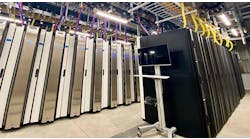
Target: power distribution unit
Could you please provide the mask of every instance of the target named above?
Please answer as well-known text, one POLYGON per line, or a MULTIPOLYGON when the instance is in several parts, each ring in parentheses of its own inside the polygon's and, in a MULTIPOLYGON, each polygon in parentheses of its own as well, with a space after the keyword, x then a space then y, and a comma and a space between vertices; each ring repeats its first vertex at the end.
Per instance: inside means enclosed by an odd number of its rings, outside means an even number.
MULTIPOLYGON (((142 37, 140 41, 142 48, 161 45, 167 45, 169 49, 172 63, 172 66, 166 67, 161 67, 161 73, 166 76, 170 76, 170 79, 162 81, 163 83, 163 93, 165 116, 167 127, 171 127, 173 126, 177 128, 177 134, 186 137, 215 137, 221 129, 239 103, 240 99, 240 90, 237 84, 240 80, 236 81, 235 74, 240 71, 235 71, 235 64, 233 64, 231 53, 225 47, 214 44, 212 40, 202 37, 199 33, 195 33, 190 30, 183 29, 163 33, 159 35, 142 37)), ((156 101, 154 81, 151 79, 143 79, 145 115, 145 120, 151 123, 158 121, 157 114, 156 101)), ((143 67, 142 70, 143 74, 154 75, 154 69, 151 67, 143 67)))

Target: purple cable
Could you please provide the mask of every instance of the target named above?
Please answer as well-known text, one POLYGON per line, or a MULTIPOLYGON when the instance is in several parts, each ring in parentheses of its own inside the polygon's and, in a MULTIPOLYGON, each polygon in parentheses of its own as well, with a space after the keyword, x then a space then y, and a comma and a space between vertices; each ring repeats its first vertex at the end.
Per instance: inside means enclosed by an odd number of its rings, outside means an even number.
POLYGON ((106 36, 107 26, 107 19, 105 17, 104 24, 103 37, 104 40, 106 40, 106 36))
POLYGON ((118 25, 120 24, 116 23, 115 38, 115 41, 117 41, 118 35, 118 25))
POLYGON ((22 26, 24 23, 24 21, 22 9, 22 2, 18 2, 18 6, 21 20, 22 22, 22 26))
POLYGON ((139 14, 137 12, 137 16, 138 22, 143 30, 147 33, 148 37, 150 34, 147 30, 142 24, 140 20, 139 14))
POLYGON ((81 14, 82 8, 83 7, 80 7, 77 21, 75 26, 74 33, 75 35, 78 28, 81 14))
POLYGON ((127 38, 126 31, 126 26, 124 26, 124 31, 125 35, 124 39, 126 40, 123 41, 127 42, 127 38))
POLYGON ((59 25, 60 25, 65 14, 66 10, 66 4, 65 4, 62 14, 59 19, 57 23, 56 24, 55 30, 57 30, 59 25))
POLYGON ((93 33, 93 29, 96 16, 95 14, 92 19, 91 25, 90 36, 91 37, 93 33))

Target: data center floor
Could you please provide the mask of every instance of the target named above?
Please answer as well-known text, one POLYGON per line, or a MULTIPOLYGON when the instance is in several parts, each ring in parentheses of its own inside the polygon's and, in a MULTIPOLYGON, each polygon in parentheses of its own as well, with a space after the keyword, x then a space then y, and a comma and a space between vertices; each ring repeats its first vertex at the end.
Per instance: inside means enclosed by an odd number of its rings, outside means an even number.
MULTIPOLYGON (((97 113, 90 113, 84 114, 79 117, 70 119, 71 118, 66 118, 58 120, 50 124, 46 124, 38 125, 40 124, 29 125, 24 127, 20 129, 7 131, 0 131, 0 137, 137 137, 137 126, 148 124, 140 118, 140 103, 136 103, 128 106, 120 106, 115 109, 106 109, 101 112, 97 113)), ((250 137, 250 100, 250 91, 248 91, 245 96, 241 101, 239 106, 237 107, 235 111, 217 137, 250 137)), ((154 130, 149 130, 151 131, 146 132, 143 137, 167 137, 163 135, 158 135, 154 130)))

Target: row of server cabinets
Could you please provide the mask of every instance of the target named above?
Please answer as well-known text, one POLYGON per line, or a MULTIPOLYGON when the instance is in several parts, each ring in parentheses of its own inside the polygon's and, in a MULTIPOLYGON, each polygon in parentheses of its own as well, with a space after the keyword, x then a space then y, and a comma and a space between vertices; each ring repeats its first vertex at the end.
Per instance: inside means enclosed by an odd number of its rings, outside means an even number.
POLYGON ((82 113, 89 112, 97 112, 104 108, 113 108, 123 104, 129 104, 139 100, 139 94, 137 91, 136 81, 133 76, 134 72, 137 72, 134 64, 139 63, 134 61, 134 52, 132 46, 113 42, 105 41, 99 38, 95 39, 79 35, 73 35, 62 31, 50 32, 35 26, 18 26, 13 23, 0 22, 1 46, 0 68, 1 72, 0 79, 0 128, 7 129, 18 128, 22 125, 39 122, 44 123, 51 122, 60 117, 71 117, 78 116, 82 113))
MULTIPOLYGON (((170 76, 169 80, 163 80, 163 92, 165 116, 166 122, 168 127, 176 126, 177 130, 177 134, 186 137, 215 137, 229 118, 239 103, 240 99, 244 96, 244 89, 242 80, 236 55, 228 50, 226 47, 216 45, 212 40, 190 30, 186 29, 181 29, 173 31, 166 32, 156 36, 142 37, 140 40, 140 47, 148 47, 162 45, 167 45, 170 52, 172 66, 166 67, 161 67, 161 71, 162 75, 170 76)), ((154 81, 151 79, 143 79, 144 97, 145 120, 151 123, 157 122, 157 110, 154 104, 155 95, 154 88, 154 81)), ((142 70, 143 74, 150 74, 154 75, 154 69, 150 67, 143 67, 142 70)))

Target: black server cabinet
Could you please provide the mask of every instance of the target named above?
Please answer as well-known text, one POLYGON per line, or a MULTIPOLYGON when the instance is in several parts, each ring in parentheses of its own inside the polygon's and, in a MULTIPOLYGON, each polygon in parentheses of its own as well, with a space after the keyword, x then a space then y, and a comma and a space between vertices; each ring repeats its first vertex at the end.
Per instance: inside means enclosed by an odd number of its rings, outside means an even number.
POLYGON ((243 98, 245 94, 245 91, 242 78, 240 70, 240 65, 239 67, 238 59, 236 54, 232 53, 233 64, 235 76, 237 81, 237 85, 239 90, 240 97, 243 98))
MULTIPOLYGON (((167 127, 175 126, 177 129, 177 134, 186 137, 215 137, 232 113, 239 101, 239 93, 236 84, 236 80, 233 74, 233 68, 228 50, 224 47, 215 45, 212 40, 203 37, 199 34, 186 29, 181 29, 169 32, 166 32, 156 36, 141 37, 141 46, 142 48, 167 44, 169 49, 172 62, 172 66, 168 67, 161 67, 161 71, 162 75, 170 76, 170 79, 163 81, 163 96, 167 127)), ((154 81, 151 79, 143 79, 145 107, 145 120, 150 123, 153 123, 157 121, 156 99, 154 89, 154 81)), ((142 72, 145 74, 154 74, 154 69, 150 67, 143 67, 142 72)))

